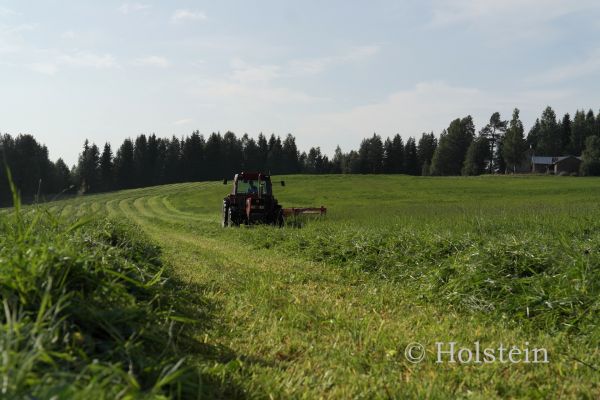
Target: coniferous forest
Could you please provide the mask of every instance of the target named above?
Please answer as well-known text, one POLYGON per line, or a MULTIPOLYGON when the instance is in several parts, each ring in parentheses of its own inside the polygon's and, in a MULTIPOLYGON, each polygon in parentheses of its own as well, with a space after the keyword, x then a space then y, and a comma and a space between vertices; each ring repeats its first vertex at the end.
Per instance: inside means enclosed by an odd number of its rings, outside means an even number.
POLYGON ((504 120, 499 113, 492 114, 488 123, 477 132, 471 116, 455 119, 437 136, 432 132, 404 140, 399 134, 384 139, 376 133, 362 140, 359 149, 344 153, 338 146, 331 158, 324 154, 318 146, 302 152, 297 148, 294 135, 289 134, 284 137, 260 134, 256 139, 246 134, 240 137, 232 132, 210 134, 206 136, 196 131, 185 137, 160 138, 153 134, 127 138, 117 148, 108 143, 99 146, 86 140, 76 166, 68 167, 61 158, 54 162, 49 159, 48 148, 27 133, 14 137, 6 133, 0 136, 0 204, 8 204, 11 198, 5 166, 10 168, 13 181, 25 200, 48 199, 58 194, 92 193, 181 182, 222 179, 242 170, 258 170, 278 174, 352 174, 465 175, 478 175, 488 173, 510 173, 528 162, 527 158, 533 154, 546 156, 575 155, 584 157, 580 175, 600 175, 600 112, 577 110, 572 118, 569 113, 558 119, 552 107, 547 107, 526 135, 517 108, 509 119, 504 120))

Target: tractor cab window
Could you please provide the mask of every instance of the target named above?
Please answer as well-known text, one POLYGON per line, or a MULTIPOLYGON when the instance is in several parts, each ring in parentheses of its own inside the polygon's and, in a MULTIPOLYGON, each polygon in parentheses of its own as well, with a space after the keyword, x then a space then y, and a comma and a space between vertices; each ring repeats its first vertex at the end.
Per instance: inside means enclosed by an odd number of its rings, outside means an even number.
POLYGON ((252 180, 238 180, 236 190, 236 194, 258 194, 259 190, 258 181, 252 180))
POLYGON ((263 195, 267 195, 267 196, 271 195, 271 186, 272 188, 271 181, 269 180, 265 181, 260 181, 260 194, 263 195))

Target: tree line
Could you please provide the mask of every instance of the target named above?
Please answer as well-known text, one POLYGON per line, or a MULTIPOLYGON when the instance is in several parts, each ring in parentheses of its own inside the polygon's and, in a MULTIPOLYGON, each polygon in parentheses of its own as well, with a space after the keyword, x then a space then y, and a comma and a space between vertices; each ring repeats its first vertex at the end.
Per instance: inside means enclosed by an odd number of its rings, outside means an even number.
POLYGON ((331 159, 318 147, 311 147, 308 152, 299 152, 294 135, 268 137, 262 134, 255 139, 246 134, 240 137, 231 132, 210 134, 206 137, 196 131, 185 137, 160 138, 154 134, 125 139, 115 151, 109 142, 101 148, 86 140, 76 165, 69 169, 61 158, 54 162, 49 160, 47 148, 30 135, 19 135, 14 138, 7 134, 0 135, 0 203, 10 201, 5 165, 9 166, 15 184, 25 199, 61 193, 91 193, 190 181, 213 180, 229 177, 241 170, 258 170, 278 174, 380 174, 437 175, 441 176, 515 172, 526 166, 530 155, 556 156, 570 154, 583 156, 582 175, 600 175, 600 112, 578 110, 572 119, 568 113, 559 120, 551 107, 547 107, 525 136, 518 109, 514 109, 511 120, 503 120, 498 112, 492 114, 488 123, 477 132, 471 116, 455 119, 436 137, 433 132, 421 134, 420 138, 410 137, 405 142, 399 134, 384 139, 376 133, 362 140, 358 149, 344 153, 338 145, 331 159))
POLYGON ((25 199, 29 200, 39 195, 57 194, 65 190, 71 190, 73 179, 72 172, 61 158, 54 162, 50 161, 47 147, 38 143, 32 135, 19 135, 14 138, 7 134, 0 135, 0 205, 10 204, 11 198, 11 191, 9 187, 6 166, 9 166, 13 182, 25 199))

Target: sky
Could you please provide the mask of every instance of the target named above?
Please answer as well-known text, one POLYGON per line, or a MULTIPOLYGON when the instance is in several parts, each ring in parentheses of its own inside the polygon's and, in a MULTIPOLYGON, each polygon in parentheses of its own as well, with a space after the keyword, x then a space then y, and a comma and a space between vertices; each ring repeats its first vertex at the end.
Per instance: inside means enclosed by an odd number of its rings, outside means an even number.
POLYGON ((600 2, 596 0, 537 0, 309 1, 143 1, 137 2, 76 0, 0 1, 0 133, 30 133, 48 146, 52 160, 61 157, 69 164, 75 163, 85 138, 101 146, 107 141, 118 147, 124 138, 144 133, 165 137, 186 135, 197 129, 204 135, 231 130, 237 134, 294 134, 301 151, 317 146, 330 155, 338 144, 345 152, 358 147, 362 138, 378 133, 384 137, 399 133, 405 138, 432 131, 437 135, 455 118, 472 115, 479 130, 496 110, 507 120, 517 106, 527 130, 546 106, 551 105, 559 115, 579 109, 600 109, 600 2))

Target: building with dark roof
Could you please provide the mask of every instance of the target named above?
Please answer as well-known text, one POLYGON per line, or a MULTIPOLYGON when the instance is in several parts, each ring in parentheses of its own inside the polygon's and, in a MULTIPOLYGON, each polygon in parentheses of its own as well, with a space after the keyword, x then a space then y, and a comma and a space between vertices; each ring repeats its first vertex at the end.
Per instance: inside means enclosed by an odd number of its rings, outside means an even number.
POLYGON ((569 155, 567 156, 560 156, 556 157, 548 156, 531 156, 531 173, 543 173, 559 175, 560 173, 569 174, 578 173, 582 161, 581 157, 569 155))

